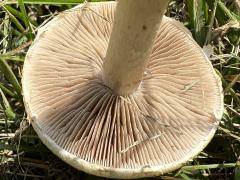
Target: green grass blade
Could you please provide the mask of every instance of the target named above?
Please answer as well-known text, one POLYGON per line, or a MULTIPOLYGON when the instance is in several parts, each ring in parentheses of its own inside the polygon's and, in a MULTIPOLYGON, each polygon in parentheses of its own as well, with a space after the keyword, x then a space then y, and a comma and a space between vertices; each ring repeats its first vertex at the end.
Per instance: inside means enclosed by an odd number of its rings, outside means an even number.
POLYGON ((227 163, 223 164, 213 164, 199 165, 185 166, 180 169, 183 170, 189 170, 187 171, 200 170, 209 169, 224 168, 222 169, 227 168, 231 168, 239 166, 237 163, 227 163))
POLYGON ((226 14, 229 19, 236 20, 240 21, 240 16, 237 15, 229 10, 222 1, 219 0, 218 3, 218 5, 224 14, 226 14))
POLYGON ((2 90, 0 88, 0 91, 1 99, 0 99, 2 103, 1 103, 4 108, 5 113, 8 118, 10 119, 14 119, 16 116, 16 115, 13 111, 11 106, 10 105, 10 104, 7 99, 2 90))
MULTIPOLYGON (((4 5, 4 6, 9 12, 20 20, 22 20, 24 23, 23 19, 24 20, 22 13, 9 5, 4 5)), ((34 21, 28 18, 31 24, 36 25, 34 26, 38 26, 37 22, 34 21)))
POLYGON ((189 22, 194 39, 197 41, 200 46, 204 46, 203 45, 205 41, 206 33, 206 29, 205 25, 208 18, 208 17, 205 12, 205 11, 209 11, 208 10, 207 2, 205 0, 201 1, 195 0, 187 0, 187 6, 189 17, 189 22))
POLYGON ((29 32, 29 36, 31 40, 33 39, 32 28, 30 24, 30 22, 25 8, 24 1, 22 0, 18 0, 19 5, 21 12, 23 16, 23 20, 26 28, 27 28, 29 32))
POLYGON ((5 60, 1 58, 0 59, 0 70, 4 75, 9 82, 11 83, 15 90, 18 95, 18 96, 21 100, 21 87, 16 77, 12 71, 10 67, 6 61, 7 60, 5 60))
POLYGON ((23 31, 24 33, 25 29, 17 19, 14 15, 12 15, 3 5, 3 8, 8 14, 10 18, 16 26, 22 33, 23 31))
MULTIPOLYGON (((59 4, 57 5, 64 4, 77 4, 82 3, 85 1, 83 0, 24 0, 24 4, 59 4)), ((16 4, 17 2, 17 0, 4 0, 1 4, 0 2, 0 5, 3 4, 1 5, 6 4, 16 4)), ((96 2, 100 0, 92 0, 92 2, 96 2)))
POLYGON ((11 96, 12 97, 16 97, 16 94, 14 93, 6 87, 1 83, 0 84, 0 90, 1 88, 3 92, 11 96))
POLYGON ((192 178, 191 178, 185 174, 181 174, 179 175, 182 179, 183 180, 192 180, 192 178))
POLYGON ((215 0, 214 3, 212 13, 211 13, 209 21, 207 27, 207 32, 205 42, 205 46, 210 42, 212 35, 212 29, 215 17, 217 6, 219 0, 215 0))
POLYGON ((6 61, 13 61, 24 62, 24 57, 17 56, 11 55, 6 54, 7 55, 5 56, 5 54, 2 55, 0 53, 0 58, 2 58, 6 60, 6 61), (8 57, 5 59, 4 57, 5 57, 8 57))
POLYGON ((204 13, 205 21, 206 22, 208 22, 209 17, 208 13, 209 15, 208 10, 209 12, 207 1, 206 0, 202 0, 202 8, 204 13))
POLYGON ((14 8, 8 5, 4 5, 4 8, 8 10, 11 14, 20 19, 23 19, 23 17, 22 13, 17 10, 14 8))
POLYGON ((194 4, 195 4, 195 0, 187 0, 187 4, 189 17, 190 19, 189 18, 189 23, 191 27, 191 29, 195 29, 194 28, 196 25, 196 20, 195 22, 196 18, 196 10, 194 4))

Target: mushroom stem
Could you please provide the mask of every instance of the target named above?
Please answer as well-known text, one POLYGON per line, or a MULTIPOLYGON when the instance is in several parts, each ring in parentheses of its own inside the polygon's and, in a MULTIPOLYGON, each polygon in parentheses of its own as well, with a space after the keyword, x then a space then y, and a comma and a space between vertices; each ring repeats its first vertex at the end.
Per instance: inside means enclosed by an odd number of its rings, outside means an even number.
POLYGON ((141 81, 143 77, 144 71, 152 49, 153 43, 163 16, 167 7, 169 0, 119 0, 115 14, 115 18, 109 44, 103 66, 103 79, 107 86, 114 90, 117 94, 124 95, 130 94, 134 92, 138 88, 141 81))

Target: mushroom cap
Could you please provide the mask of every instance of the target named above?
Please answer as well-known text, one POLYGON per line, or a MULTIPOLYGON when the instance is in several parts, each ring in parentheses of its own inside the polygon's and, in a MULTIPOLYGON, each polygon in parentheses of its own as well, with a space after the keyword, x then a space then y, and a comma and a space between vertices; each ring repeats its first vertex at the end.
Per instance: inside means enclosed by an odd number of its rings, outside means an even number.
POLYGON ((104 57, 107 49, 112 27, 116 2, 105 2, 103 3, 90 3, 78 6, 59 15, 40 29, 34 42, 27 54, 23 71, 23 92, 26 109, 31 124, 44 144, 55 154, 69 164, 78 169, 94 175, 116 178, 136 178, 160 175, 178 168, 198 154, 211 140, 216 130, 223 111, 223 99, 221 83, 208 59, 202 50, 192 38, 188 30, 180 23, 164 16, 158 32, 146 70, 145 75, 136 92, 127 96, 120 96, 103 84, 102 78, 104 57))

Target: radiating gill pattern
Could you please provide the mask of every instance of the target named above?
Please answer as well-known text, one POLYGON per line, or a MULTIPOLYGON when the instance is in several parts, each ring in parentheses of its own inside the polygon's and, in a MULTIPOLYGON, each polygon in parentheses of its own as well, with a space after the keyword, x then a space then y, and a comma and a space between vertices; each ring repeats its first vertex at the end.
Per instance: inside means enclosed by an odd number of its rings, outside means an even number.
POLYGON ((176 22, 164 17, 150 57, 144 78, 136 92, 128 96, 122 97, 117 95, 103 83, 101 78, 103 70, 102 66, 106 52, 111 31, 115 7, 115 3, 108 4, 90 5, 83 8, 65 12, 65 15, 61 14, 38 35, 38 40, 33 46, 25 64, 24 76, 28 93, 26 97, 30 111, 35 117, 32 123, 41 128, 42 132, 47 134, 54 142, 67 151, 88 162, 108 167, 123 168, 140 168, 146 166, 159 166, 177 161, 183 158, 193 150, 208 134, 216 125, 215 113, 221 110, 217 109, 221 103, 219 99, 219 89, 213 85, 218 83, 214 75, 210 75, 213 70, 200 49, 192 51, 193 41, 185 30, 176 26, 176 22))

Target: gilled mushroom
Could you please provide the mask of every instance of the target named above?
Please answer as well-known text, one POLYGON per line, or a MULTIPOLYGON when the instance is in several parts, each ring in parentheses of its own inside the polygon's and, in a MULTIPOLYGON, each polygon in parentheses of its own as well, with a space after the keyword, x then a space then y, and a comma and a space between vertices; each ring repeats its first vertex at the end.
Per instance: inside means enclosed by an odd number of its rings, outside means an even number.
POLYGON ((168 3, 166 0, 141 0, 135 1, 119 0, 119 2, 89 3, 74 8, 59 15, 39 30, 37 37, 28 53, 24 64, 23 75, 23 92, 25 104, 29 119, 38 135, 45 145, 55 154, 63 160, 76 168, 95 175, 116 178, 135 178, 159 175, 174 170, 178 168, 196 155, 208 144, 215 132, 223 111, 223 100, 221 84, 210 62, 201 49, 193 39, 187 29, 180 23, 163 15, 168 3))

